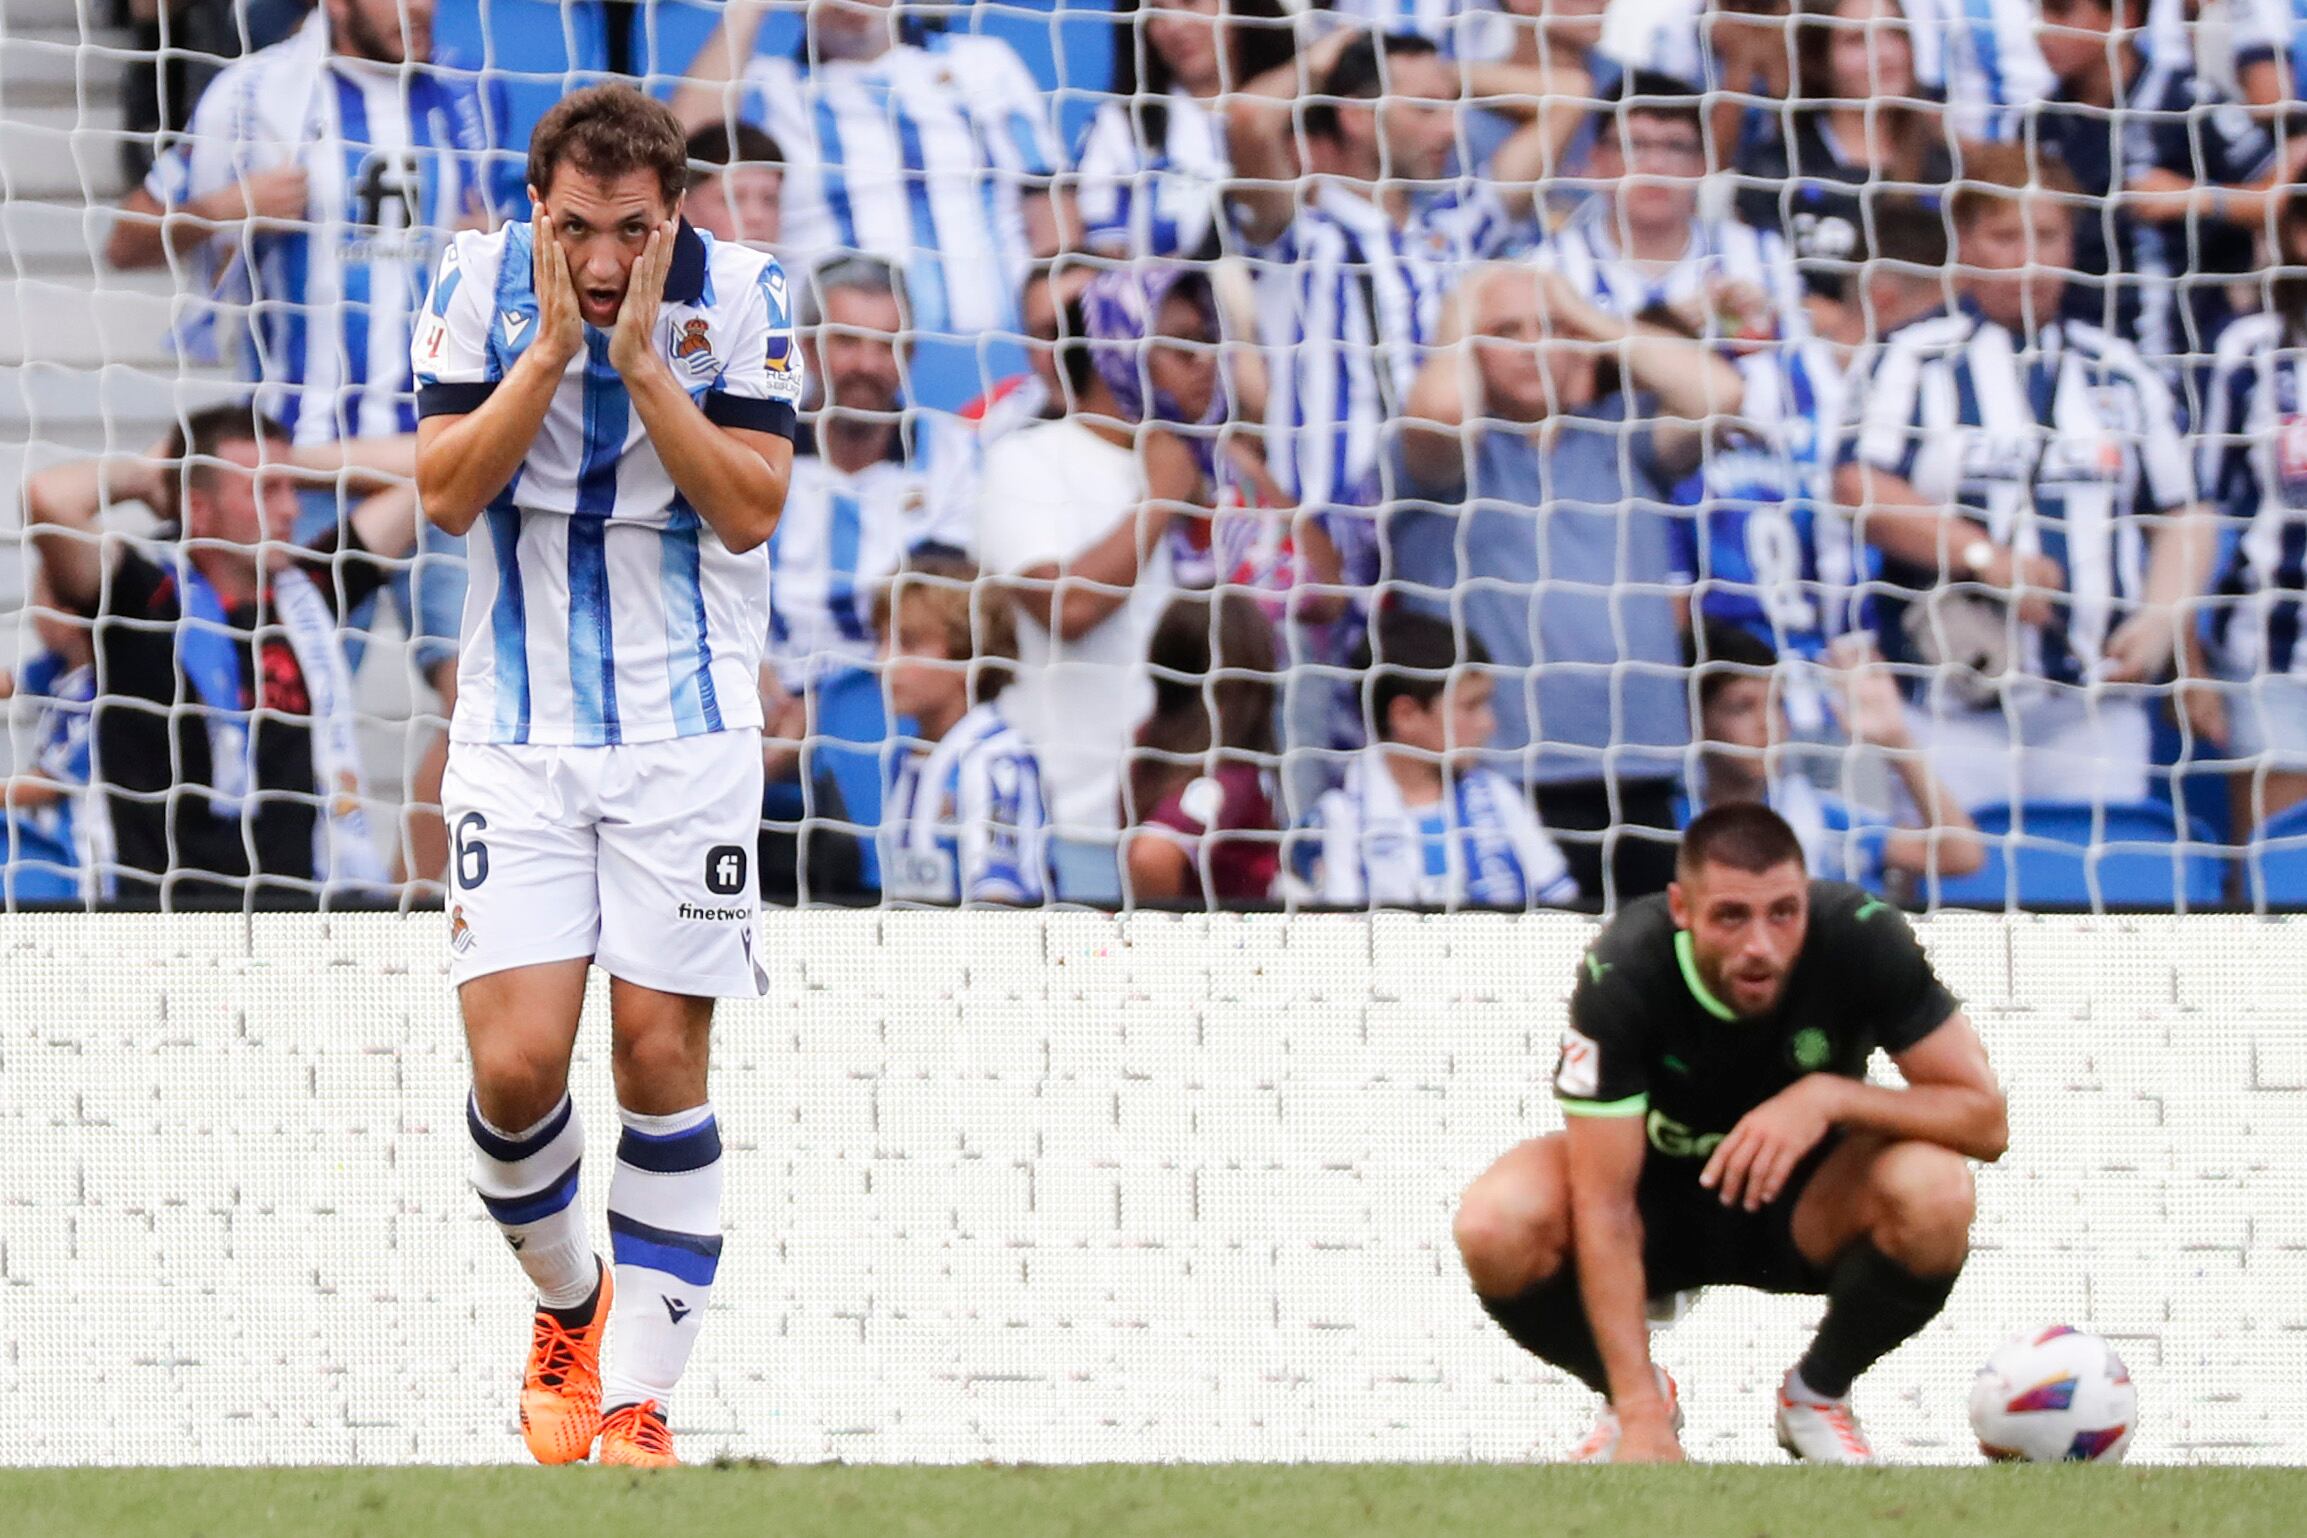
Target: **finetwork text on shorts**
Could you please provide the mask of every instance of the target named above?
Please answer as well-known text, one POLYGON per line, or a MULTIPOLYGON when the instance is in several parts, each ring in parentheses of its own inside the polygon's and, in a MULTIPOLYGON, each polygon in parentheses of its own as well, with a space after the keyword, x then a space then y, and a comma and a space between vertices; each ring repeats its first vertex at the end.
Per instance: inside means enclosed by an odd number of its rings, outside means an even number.
POLYGON ((754 916, 752 909, 703 907, 684 902, 678 907, 678 917, 683 920, 715 922, 749 922, 754 916))

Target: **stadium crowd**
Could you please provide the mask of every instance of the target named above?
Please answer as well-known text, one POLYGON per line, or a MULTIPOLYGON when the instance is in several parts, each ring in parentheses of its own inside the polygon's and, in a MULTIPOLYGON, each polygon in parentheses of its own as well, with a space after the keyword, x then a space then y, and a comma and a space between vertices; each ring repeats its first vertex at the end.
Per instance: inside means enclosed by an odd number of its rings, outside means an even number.
MULTIPOLYGON (((765 601, 763 894, 777 900, 1506 906, 1623 902, 1669 880, 1676 829, 1710 804, 1762 799, 1795 824, 1814 868, 1909 900, 1952 900, 2006 828, 2165 843, 2228 842, 2297 829, 2307 797, 2307 404, 2307 135, 2296 97, 2294 0, 1681 0, 1618 8, 1600 0, 1148 0, 1115 8, 1096 92, 1028 64, 970 5, 730 0, 655 86, 694 135, 686 218, 710 237, 773 249, 794 283, 805 403, 765 601)), ((25 487, 32 642, 13 680, 36 749, 7 785, 6 899, 229 900, 427 889, 458 857, 437 815, 443 747, 424 755, 401 807, 368 795, 350 718, 364 634, 391 605, 443 718, 457 692, 461 544, 416 516, 412 357, 445 238, 526 215, 520 82, 557 71, 498 34, 490 71, 435 45, 436 0, 196 1, 169 9, 180 33, 243 42, 192 100, 138 63, 155 109, 104 260, 179 274, 185 352, 243 369, 248 403, 192 415, 148 454, 49 465, 25 487), (166 521, 153 539, 113 527, 130 502, 166 521)), ((569 25, 625 25, 642 8, 586 6, 569 25)))

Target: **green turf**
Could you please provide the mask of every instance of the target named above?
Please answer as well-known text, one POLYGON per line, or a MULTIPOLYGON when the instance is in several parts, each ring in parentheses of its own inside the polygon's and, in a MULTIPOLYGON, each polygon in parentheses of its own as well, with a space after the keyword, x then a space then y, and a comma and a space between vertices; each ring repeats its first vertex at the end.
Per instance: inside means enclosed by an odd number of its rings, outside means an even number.
POLYGON ((1229 1465, 1060 1468, 707 1467, 651 1476, 595 1469, 95 1470, 0 1472, 0 1529, 15 1538, 132 1538, 420 1538, 430 1534, 789 1538, 1056 1538, 1179 1538, 1198 1533, 1277 1538, 1442 1534, 1542 1538, 1847 1538, 1874 1534, 1945 1538, 2250 1538, 2307 1533, 2307 1470, 2047 1468, 1849 1471, 1715 1466, 1662 1470, 1542 1467, 1229 1465))

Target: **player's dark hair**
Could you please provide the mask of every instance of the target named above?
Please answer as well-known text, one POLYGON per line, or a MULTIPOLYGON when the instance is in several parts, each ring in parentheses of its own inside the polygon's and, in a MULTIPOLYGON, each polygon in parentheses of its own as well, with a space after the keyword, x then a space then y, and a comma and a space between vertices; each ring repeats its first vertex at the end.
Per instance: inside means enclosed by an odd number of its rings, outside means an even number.
POLYGON ((899 609, 922 614, 943 628, 949 657, 969 666, 972 703, 983 703, 996 698, 1011 680, 1018 652, 1012 605, 996 587, 979 583, 980 569, 960 552, 924 547, 913 552, 895 574, 873 596, 873 623, 878 634, 893 640, 899 609))
POLYGON ((1444 694, 1451 672, 1464 665, 1487 666, 1492 659, 1481 641, 1470 632, 1461 639, 1455 626, 1448 620, 1413 610, 1396 608, 1379 614, 1351 664, 1364 673, 1371 736, 1386 739, 1391 705, 1398 699, 1409 699, 1427 708, 1444 694))
POLYGON ((1701 713, 1711 708, 1727 686, 1741 679, 1768 675, 1778 661, 1769 645, 1749 631, 1737 626, 1711 622, 1702 625, 1693 636, 1690 661, 1698 676, 1698 702, 1701 713))
POLYGON ((786 158, 781 146, 769 133, 750 124, 718 122, 692 133, 686 144, 687 173, 686 186, 691 190, 713 177, 720 169, 733 165, 782 168, 786 158))
POLYGON ((1308 101, 1303 113, 1304 132, 1310 137, 1336 139, 1339 129, 1338 101, 1376 100, 1386 91, 1386 65, 1392 61, 1437 55, 1437 45, 1422 36, 1406 33, 1364 34, 1344 48, 1325 77, 1314 83, 1317 99, 1308 101))
POLYGON ((153 510, 164 519, 172 521, 181 516, 181 498, 186 491, 210 489, 218 469, 216 462, 224 446, 241 442, 286 445, 294 441, 284 424, 246 402, 211 406, 190 414, 172 427, 160 458, 179 467, 177 476, 164 479, 166 505, 153 510))
POLYGON ((1805 854, 1793 829, 1779 814, 1760 802, 1737 802, 1716 806, 1701 814, 1684 831, 1676 860, 1677 878, 1686 882, 1708 865, 1718 865, 1757 875, 1789 863, 1805 868, 1805 854))
POLYGON ((1131 825, 1142 821, 1174 791, 1204 772, 1203 756, 1214 749, 1221 758, 1252 761, 1275 753, 1274 703, 1279 664, 1273 628, 1257 601, 1239 589, 1181 595, 1166 609, 1147 645, 1154 684, 1154 706, 1138 733, 1126 780, 1126 816, 1131 825))
POLYGON ((679 120, 669 108, 628 85, 613 83, 579 89, 547 110, 532 135, 527 166, 528 182, 541 194, 549 192, 557 169, 565 163, 592 177, 611 180, 640 170, 652 173, 668 206, 677 202, 689 183, 688 141, 679 120))

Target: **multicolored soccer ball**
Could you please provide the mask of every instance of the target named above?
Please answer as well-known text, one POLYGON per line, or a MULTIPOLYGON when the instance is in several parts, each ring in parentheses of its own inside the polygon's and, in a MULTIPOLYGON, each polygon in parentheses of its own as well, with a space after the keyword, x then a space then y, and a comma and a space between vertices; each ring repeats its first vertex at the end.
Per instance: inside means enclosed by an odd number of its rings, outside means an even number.
POLYGON ((1995 1461, 2068 1462, 2118 1462, 2125 1455, 2136 1421, 2137 1395, 2126 1366, 2105 1340, 2064 1325, 2015 1337, 1996 1350, 1975 1379, 1969 1402, 1970 1419, 1984 1456, 1995 1461))

